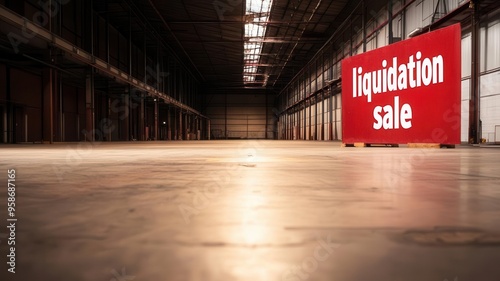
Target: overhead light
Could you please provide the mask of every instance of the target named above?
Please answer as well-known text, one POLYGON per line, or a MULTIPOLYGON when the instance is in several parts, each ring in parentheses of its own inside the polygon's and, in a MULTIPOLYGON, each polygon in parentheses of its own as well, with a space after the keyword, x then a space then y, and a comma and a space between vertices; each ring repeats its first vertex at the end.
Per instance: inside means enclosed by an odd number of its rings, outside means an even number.
POLYGON ((414 37, 418 35, 422 32, 422 28, 418 27, 420 28, 417 28, 409 33, 408 36, 410 38, 414 37))
MULTIPOLYGON (((256 64, 258 64, 260 60, 260 55, 262 51, 263 45, 262 39, 265 37, 266 29, 269 18, 269 14, 273 0, 246 0, 245 26, 244 35, 245 39, 244 46, 244 56, 243 77, 243 81, 245 84, 256 83, 256 74, 258 71, 256 64)), ((267 83, 267 81, 263 81, 262 83, 267 83)))

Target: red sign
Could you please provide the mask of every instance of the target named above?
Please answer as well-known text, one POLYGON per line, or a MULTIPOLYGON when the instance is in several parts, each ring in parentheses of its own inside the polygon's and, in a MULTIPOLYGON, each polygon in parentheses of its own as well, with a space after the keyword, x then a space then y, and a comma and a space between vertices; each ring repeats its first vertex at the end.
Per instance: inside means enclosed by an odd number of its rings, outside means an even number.
POLYGON ((342 60, 342 113, 343 143, 350 144, 360 142, 376 144, 431 143, 450 144, 460 144, 461 104, 461 26, 457 24, 355 56, 342 60))

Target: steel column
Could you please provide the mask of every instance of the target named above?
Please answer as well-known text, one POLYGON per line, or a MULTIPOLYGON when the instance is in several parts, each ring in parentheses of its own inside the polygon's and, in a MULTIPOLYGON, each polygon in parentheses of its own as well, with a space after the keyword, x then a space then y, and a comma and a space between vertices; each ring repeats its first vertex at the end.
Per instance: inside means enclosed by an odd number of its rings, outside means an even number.
MULTIPOLYGON (((5 117, 4 122, 5 129, 4 138, 5 143, 14 143, 13 131, 14 127, 13 120, 14 111, 12 103, 11 84, 11 71, 10 66, 6 66, 6 96, 7 102, 4 117, 5 117)), ((45 114, 43 114, 42 119, 44 118, 45 114)), ((43 121, 42 126, 44 126, 44 122, 43 121)), ((45 98, 45 93, 44 96, 45 98)))
POLYGON ((171 110, 170 105, 167 110, 167 140, 172 140, 172 127, 171 114, 171 110))
POLYGON ((154 140, 157 141, 158 139, 158 119, 159 115, 158 108, 159 105, 157 104, 159 103, 158 99, 155 99, 154 102, 154 127, 153 132, 154 140))
POLYGON ((480 42, 479 7, 477 1, 471 1, 472 9, 471 15, 472 21, 471 42, 472 46, 471 51, 472 51, 471 60, 471 97, 469 107, 469 142, 472 144, 479 144, 481 139, 480 112, 480 85, 479 81, 480 77, 480 45, 479 47, 480 42))
POLYGON ((394 40, 393 37, 393 5, 392 1, 394 0, 389 0, 388 3, 388 41, 389 41, 388 44, 392 44, 394 40))
MULTIPOLYGON (((92 69, 90 69, 91 73, 87 74, 86 79, 86 129, 84 133, 85 140, 91 142, 95 141, 95 137, 94 133, 95 133, 94 127, 95 122, 94 121, 95 115, 94 98, 95 100, 94 94, 95 96, 94 87, 94 75, 92 69)), ((51 135, 52 135, 52 124, 50 127, 51 135)), ((46 139, 46 134, 44 129, 44 139, 46 139)), ((52 136, 50 139, 52 143, 52 136)), ((52 116, 49 117, 52 119, 52 116)))
MULTIPOLYGON (((109 88, 107 88, 106 91, 106 101, 107 99, 106 106, 106 120, 109 120, 111 123, 112 117, 112 98, 110 97, 109 88)), ((112 141, 112 130, 107 129, 105 131, 101 123, 100 126, 99 130, 103 130, 103 133, 107 132, 106 140, 110 142, 112 141)))
POLYGON ((63 99, 62 80, 62 75, 59 74, 61 73, 56 72, 56 81, 58 81, 57 86, 58 84, 58 90, 57 88, 59 103, 59 133, 60 137, 59 140, 63 142, 65 141, 64 115, 63 108, 63 99))
POLYGON ((177 139, 179 140, 183 140, 183 117, 182 110, 179 110, 179 126, 178 135, 177 139))
POLYGON ((141 96, 139 112, 139 129, 138 129, 140 133, 139 140, 143 141, 147 140, 147 137, 145 133, 145 107, 144 100, 146 95, 145 93, 141 93, 140 96, 141 96))
POLYGON ((265 96, 265 109, 266 113, 265 130, 265 139, 268 139, 268 96, 266 91, 265 96))
POLYGON ((363 53, 365 53, 367 49, 367 43, 366 38, 367 40, 366 22, 367 21, 366 16, 366 5, 364 0, 363 0, 362 5, 362 21, 363 43, 363 53))
MULTIPOLYGON (((54 141, 54 109, 55 89, 54 87, 55 73, 54 69, 50 68, 45 68, 43 71, 43 136, 42 138, 52 144, 54 141)), ((50 57, 50 50, 49 55, 50 57)))

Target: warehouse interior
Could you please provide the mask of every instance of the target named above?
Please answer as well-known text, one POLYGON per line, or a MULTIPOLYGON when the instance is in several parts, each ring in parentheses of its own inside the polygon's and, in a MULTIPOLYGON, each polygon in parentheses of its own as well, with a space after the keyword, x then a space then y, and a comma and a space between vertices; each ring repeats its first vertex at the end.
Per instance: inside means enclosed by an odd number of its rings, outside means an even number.
MULTIPOLYGON (((7 271, 10 249, 5 228, 0 232, 1 280, 369 280, 496 280, 500 273, 496 261, 500 260, 500 157, 500 2, 495 0, 209 0, 0 0, 0 168, 17 170, 19 217, 16 275, 7 271), (453 149, 368 147, 358 148, 342 147, 342 60, 455 24, 461 24, 461 107, 452 109, 460 113, 460 145, 453 149)), ((0 201, 7 202, 7 193, 1 193, 0 201)), ((3 204, 2 217, 8 217, 3 204)))
POLYGON ((72 1, 54 0, 39 3, 35 1, 2 1, 2 60, 0 64, 0 112, 3 135, 0 139, 2 143, 156 140, 257 139, 342 140, 341 94, 341 60, 368 51, 455 23, 462 24, 462 143, 499 142, 500 100, 498 83, 499 67, 498 38, 499 30, 497 1, 329 1, 245 1, 202 3, 194 1, 161 2, 157 1, 72 1))

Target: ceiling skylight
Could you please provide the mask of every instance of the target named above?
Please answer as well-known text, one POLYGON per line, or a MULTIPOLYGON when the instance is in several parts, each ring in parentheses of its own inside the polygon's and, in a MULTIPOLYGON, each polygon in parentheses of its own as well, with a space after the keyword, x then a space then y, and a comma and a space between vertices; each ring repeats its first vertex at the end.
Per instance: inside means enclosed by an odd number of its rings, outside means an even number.
MULTIPOLYGON (((244 55, 244 59, 243 80, 246 84, 255 83, 257 75, 258 65, 263 43, 261 42, 265 35, 268 20, 272 4, 272 0, 246 0, 246 17, 245 32, 244 55)), ((264 86, 267 84, 267 77, 262 82, 264 86)))

